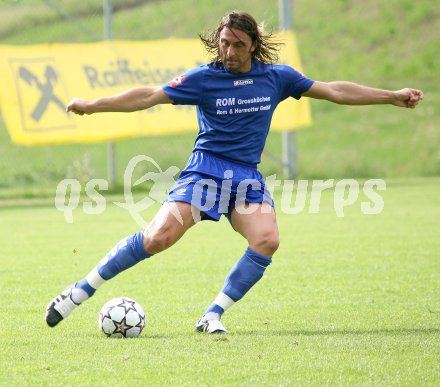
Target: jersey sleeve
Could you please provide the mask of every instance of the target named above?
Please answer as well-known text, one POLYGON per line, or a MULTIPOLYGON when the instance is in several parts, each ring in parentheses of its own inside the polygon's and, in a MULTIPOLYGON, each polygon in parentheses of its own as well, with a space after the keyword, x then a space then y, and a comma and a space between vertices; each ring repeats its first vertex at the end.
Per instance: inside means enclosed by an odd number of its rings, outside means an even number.
POLYGON ((199 67, 192 69, 179 76, 162 86, 163 89, 168 96, 173 102, 173 104, 180 105, 198 105, 201 103, 203 95, 203 80, 206 69, 204 65, 199 67))
POLYGON ((283 100, 289 97, 292 97, 298 100, 301 98, 301 95, 310 89, 314 82, 315 81, 307 77, 298 71, 289 66, 281 66, 279 67, 281 86, 280 84, 281 99, 283 100))

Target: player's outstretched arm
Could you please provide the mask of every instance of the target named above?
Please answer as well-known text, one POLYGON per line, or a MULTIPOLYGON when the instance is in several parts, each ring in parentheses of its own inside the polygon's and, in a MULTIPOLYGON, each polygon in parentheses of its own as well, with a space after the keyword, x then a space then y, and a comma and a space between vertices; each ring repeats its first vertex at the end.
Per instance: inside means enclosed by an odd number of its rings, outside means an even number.
POLYGON ((167 104, 172 102, 162 88, 163 87, 139 87, 133 88, 121 93, 108 97, 101 98, 94 100, 87 100, 76 98, 72 99, 67 105, 66 110, 79 115, 90 114, 101 112, 132 112, 147 109, 159 104, 167 104))
POLYGON ((423 99, 423 92, 416 89, 406 88, 395 91, 373 88, 350 82, 343 81, 325 82, 315 81, 309 90, 302 95, 304 96, 319 99, 324 99, 338 104, 351 105, 363 105, 386 104, 391 104, 397 106, 409 108, 415 108, 418 102, 423 99))

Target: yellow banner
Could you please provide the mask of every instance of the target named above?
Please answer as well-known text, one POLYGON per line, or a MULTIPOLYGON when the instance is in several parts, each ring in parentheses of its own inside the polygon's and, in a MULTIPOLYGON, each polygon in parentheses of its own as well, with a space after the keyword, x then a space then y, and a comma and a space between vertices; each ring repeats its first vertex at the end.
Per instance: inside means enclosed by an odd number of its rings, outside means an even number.
MULTIPOLYGON (((74 97, 93 99, 114 94, 135 86, 157 86, 168 82, 189 69, 209 61, 201 43, 194 39, 172 39, 166 40, 135 42, 122 41, 102 42, 87 44, 53 44, 26 46, 10 46, 0 45, 0 108, 13 142, 24 145, 107 141, 130 137, 168 134, 197 129, 195 107, 185 106, 160 105, 148 110, 129 114, 119 113, 106 113, 80 117, 64 111, 66 103, 74 97)), ((290 98, 278 106, 272 122, 272 130, 291 130, 311 124, 310 109, 307 99, 296 101, 290 98)), ((301 69, 295 37, 291 31, 277 35, 285 44, 281 50, 280 63, 289 64, 297 69, 301 69)))

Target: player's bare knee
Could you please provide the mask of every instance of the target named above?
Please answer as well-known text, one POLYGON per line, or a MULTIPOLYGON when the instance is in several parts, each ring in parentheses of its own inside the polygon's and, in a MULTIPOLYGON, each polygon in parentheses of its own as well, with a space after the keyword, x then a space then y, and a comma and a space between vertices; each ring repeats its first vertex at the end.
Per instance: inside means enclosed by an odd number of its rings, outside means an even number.
POLYGON ((250 244, 253 249, 257 252, 263 255, 271 257, 277 250, 279 247, 280 242, 279 241, 279 237, 277 233, 268 233, 260 236, 257 240, 250 244))
POLYGON ((171 246, 174 242, 174 238, 170 229, 166 227, 160 227, 162 228, 152 230, 146 229, 143 235, 143 244, 145 251, 151 254, 155 254, 164 250, 171 246))
POLYGON ((271 256, 278 250, 280 242, 279 239, 278 235, 275 235, 268 239, 267 238, 265 245, 267 250, 271 253, 267 255, 271 256))

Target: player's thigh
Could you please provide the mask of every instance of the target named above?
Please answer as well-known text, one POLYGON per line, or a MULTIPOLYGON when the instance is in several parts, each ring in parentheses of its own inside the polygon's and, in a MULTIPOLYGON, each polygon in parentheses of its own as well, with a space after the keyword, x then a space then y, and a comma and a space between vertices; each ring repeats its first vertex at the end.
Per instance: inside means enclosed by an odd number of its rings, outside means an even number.
POLYGON ((279 237, 275 211, 269 203, 241 203, 231 212, 231 222, 234 229, 247 239, 249 246, 257 252, 263 255, 270 256, 278 249, 279 243, 279 237))
POLYGON ((195 224, 193 217, 192 207, 189 203, 181 202, 165 202, 160 209, 151 222, 144 231, 144 246, 145 250, 152 254, 162 251, 169 247, 179 240, 189 228, 195 224))

